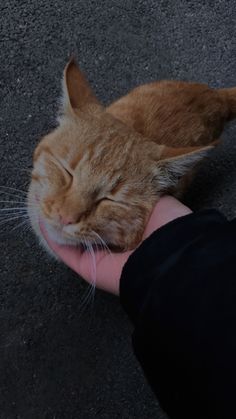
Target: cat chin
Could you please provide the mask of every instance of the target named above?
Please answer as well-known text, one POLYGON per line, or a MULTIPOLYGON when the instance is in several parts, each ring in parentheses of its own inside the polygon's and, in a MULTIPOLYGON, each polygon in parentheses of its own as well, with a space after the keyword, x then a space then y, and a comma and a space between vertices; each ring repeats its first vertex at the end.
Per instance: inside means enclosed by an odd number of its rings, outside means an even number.
POLYGON ((70 245, 75 246, 80 244, 78 240, 77 239, 69 238, 64 237, 60 230, 58 230, 44 221, 45 228, 48 234, 50 239, 58 244, 63 245, 70 245))
MULTIPOLYGON (((47 233, 50 239, 58 244, 63 245, 71 245, 73 246, 78 245, 78 242, 64 238, 64 237, 44 220, 42 222, 47 233)), ((57 255, 49 246, 41 231, 39 219, 36 222, 35 219, 33 224, 32 222, 33 228, 33 229, 39 239, 40 244, 48 254, 58 261, 60 261, 60 259, 57 255)))
POLYGON ((48 245, 48 244, 43 235, 42 234, 40 227, 38 218, 34 217, 31 216, 31 224, 32 228, 38 239, 40 244, 48 254, 58 261, 60 260, 58 257, 48 245))

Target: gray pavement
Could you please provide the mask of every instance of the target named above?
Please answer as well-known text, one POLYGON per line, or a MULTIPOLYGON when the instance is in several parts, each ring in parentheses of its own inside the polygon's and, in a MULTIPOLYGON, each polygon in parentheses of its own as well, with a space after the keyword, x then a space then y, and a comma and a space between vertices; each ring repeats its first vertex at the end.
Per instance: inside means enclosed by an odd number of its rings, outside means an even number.
MULTIPOLYGON (((99 97, 105 104, 125 93, 130 88, 144 82, 164 78, 174 78, 206 82, 213 86, 236 86, 236 1, 176 1, 162 0, 132 1, 56 0, 52 1, 34 0, 0 0, 0 184, 26 191, 29 177, 26 169, 30 168, 32 152, 39 138, 54 126, 60 91, 60 81, 63 68, 70 54, 74 52, 99 97)), ((164 417, 132 353, 131 342, 132 328, 117 299, 98 291, 93 302, 86 303, 87 286, 65 267, 52 261, 39 246, 32 233, 24 226, 16 228, 17 223, 8 226, 0 225, 0 419, 87 419, 98 418, 147 419, 164 417)), ((232 123, 223 136, 223 142, 202 166, 185 199, 194 209, 217 207, 230 217, 235 216, 236 200, 236 123, 232 123)))

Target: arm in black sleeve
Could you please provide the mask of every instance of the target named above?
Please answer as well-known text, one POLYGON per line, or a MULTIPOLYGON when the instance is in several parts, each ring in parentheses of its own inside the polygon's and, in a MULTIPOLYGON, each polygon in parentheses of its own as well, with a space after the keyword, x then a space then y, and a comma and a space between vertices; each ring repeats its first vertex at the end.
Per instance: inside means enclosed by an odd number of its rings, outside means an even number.
POLYGON ((135 353, 142 366, 146 376, 162 406, 171 418, 186 419, 236 419, 236 220, 229 222, 218 211, 208 210, 179 218, 164 226, 152 234, 131 256, 123 269, 120 286, 121 303, 134 324, 133 345, 135 353))

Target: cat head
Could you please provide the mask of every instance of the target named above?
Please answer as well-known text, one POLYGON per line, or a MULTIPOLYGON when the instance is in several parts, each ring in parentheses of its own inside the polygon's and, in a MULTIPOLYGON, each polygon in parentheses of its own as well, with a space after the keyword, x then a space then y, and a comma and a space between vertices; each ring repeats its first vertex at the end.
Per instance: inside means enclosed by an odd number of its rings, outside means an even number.
POLYGON ((108 245, 112 249, 122 250, 134 248, 140 242, 144 228, 153 207, 161 195, 176 188, 180 179, 184 175, 200 160, 205 156, 210 147, 179 148, 175 149, 160 145, 142 136, 107 112, 97 99, 85 78, 73 60, 65 68, 63 82, 63 104, 58 127, 42 139, 35 150, 32 177, 28 197, 30 218, 34 229, 44 243, 45 242, 38 226, 40 218, 52 239, 63 244, 95 243, 108 245))

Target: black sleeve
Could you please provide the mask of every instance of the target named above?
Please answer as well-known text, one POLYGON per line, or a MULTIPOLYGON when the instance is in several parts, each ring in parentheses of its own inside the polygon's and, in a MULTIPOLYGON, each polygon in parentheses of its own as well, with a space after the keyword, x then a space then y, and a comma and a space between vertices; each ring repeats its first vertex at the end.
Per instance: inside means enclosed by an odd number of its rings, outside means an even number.
POLYGON ((120 298, 123 306, 134 324, 133 343, 134 351, 161 405, 171 418, 186 419, 236 419, 236 220, 229 222, 221 214, 214 210, 208 210, 182 217, 164 226, 152 234, 131 256, 123 269, 120 286, 120 298))

